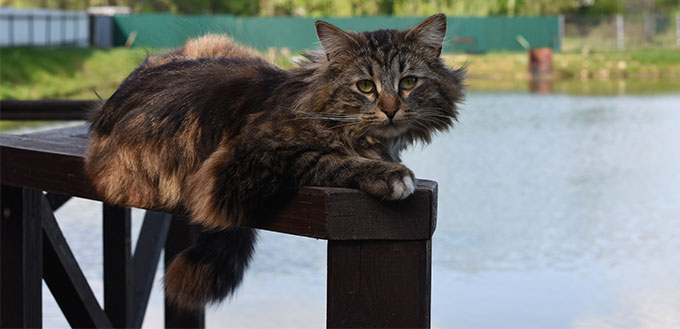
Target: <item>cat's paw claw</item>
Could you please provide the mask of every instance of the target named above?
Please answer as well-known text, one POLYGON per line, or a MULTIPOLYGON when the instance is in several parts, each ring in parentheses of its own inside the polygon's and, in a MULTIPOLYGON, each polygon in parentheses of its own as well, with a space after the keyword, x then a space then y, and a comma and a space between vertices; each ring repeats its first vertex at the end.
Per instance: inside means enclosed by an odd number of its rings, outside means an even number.
POLYGON ((406 198, 412 194, 415 190, 415 185, 410 175, 406 175, 401 178, 396 180, 392 182, 392 194, 386 199, 393 200, 402 200, 406 198))

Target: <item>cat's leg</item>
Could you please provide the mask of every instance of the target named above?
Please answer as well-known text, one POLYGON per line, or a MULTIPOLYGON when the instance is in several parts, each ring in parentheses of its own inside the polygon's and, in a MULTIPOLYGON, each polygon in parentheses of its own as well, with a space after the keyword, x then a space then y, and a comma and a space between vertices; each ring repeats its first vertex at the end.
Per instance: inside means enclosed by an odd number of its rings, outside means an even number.
POLYGON ((306 185, 358 188, 380 199, 387 200, 399 200, 404 199, 413 193, 415 188, 415 178, 413 172, 402 164, 335 153, 314 148, 278 147, 273 149, 256 147, 245 150, 234 151, 229 145, 221 145, 188 180, 185 205, 191 215, 192 222, 208 229, 222 229, 243 225, 252 219, 258 209, 268 208, 273 197, 295 190, 306 185))
POLYGON ((398 200, 405 199, 415 191, 415 176, 411 170, 401 164, 386 161, 370 159, 356 156, 348 156, 337 154, 319 154, 307 154, 296 161, 298 173, 300 180, 304 184, 323 186, 350 187, 358 188, 378 198, 386 200, 398 200))
POLYGON ((275 150, 257 145, 245 147, 236 143, 240 148, 224 143, 215 151, 187 181, 185 192, 185 206, 190 214, 191 222, 199 225, 206 229, 225 229, 237 226, 247 226, 248 221, 252 220, 263 209, 269 209, 273 197, 295 191, 298 187, 292 180, 293 175, 289 171, 288 159, 297 151, 294 147, 284 147, 275 150))
POLYGON ((240 216, 231 209, 227 211, 229 206, 235 206, 229 203, 230 196, 223 193, 230 193, 224 189, 229 185, 234 186, 240 184, 232 176, 228 171, 228 169, 233 161, 234 151, 232 147, 227 143, 222 143, 200 167, 198 171, 190 175, 186 181, 184 203, 186 208, 190 214, 190 219, 192 223, 197 224, 206 229, 224 229, 239 225, 241 220, 240 216))

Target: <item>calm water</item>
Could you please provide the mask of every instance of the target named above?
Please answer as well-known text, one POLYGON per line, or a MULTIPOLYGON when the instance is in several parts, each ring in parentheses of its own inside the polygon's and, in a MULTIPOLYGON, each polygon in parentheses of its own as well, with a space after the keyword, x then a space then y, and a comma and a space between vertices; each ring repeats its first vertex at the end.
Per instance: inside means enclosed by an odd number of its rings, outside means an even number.
MULTIPOLYGON (((432 325, 441 328, 680 328, 680 136, 680 95, 624 96, 599 97, 505 93, 471 93, 455 130, 438 138, 428 148, 417 147, 405 156, 405 161, 420 177, 439 181, 439 221, 433 241, 432 325)), ((266 233, 262 233, 256 259, 235 299, 209 311, 207 327, 236 327, 317 328, 325 326, 325 241, 266 233)), ((100 205, 86 200, 72 200, 56 214, 100 302, 102 285, 100 205)), ((45 328, 68 326, 45 288, 45 328)), ((162 327, 160 285, 156 286, 144 327, 162 327)), ((137 229, 142 212, 134 212, 137 229)))

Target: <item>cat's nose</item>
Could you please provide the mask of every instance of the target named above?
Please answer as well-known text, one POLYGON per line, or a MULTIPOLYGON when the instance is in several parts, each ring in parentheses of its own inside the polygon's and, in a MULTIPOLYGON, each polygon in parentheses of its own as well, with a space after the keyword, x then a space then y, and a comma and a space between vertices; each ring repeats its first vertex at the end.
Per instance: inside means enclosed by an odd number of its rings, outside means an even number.
POLYGON ((399 109, 396 107, 386 107, 380 110, 387 115, 385 116, 387 116, 390 120, 392 120, 394 116, 395 116, 399 109))

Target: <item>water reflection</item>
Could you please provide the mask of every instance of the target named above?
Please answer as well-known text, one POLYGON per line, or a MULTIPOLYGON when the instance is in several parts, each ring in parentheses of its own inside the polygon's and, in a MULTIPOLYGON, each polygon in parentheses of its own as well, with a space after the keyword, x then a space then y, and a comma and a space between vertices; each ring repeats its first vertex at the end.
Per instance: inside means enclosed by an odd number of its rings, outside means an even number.
POLYGON ((553 92, 553 79, 539 78, 532 78, 528 80, 529 91, 533 93, 544 94, 549 94, 553 92))
POLYGON ((618 95, 641 94, 676 94, 680 93, 680 79, 620 79, 616 80, 612 79, 557 79, 553 80, 549 83, 545 80, 503 80, 495 79, 491 80, 477 79, 473 79, 468 82, 470 89, 479 92, 496 92, 501 91, 524 92, 555 93, 574 95, 618 95))
MULTIPOLYGON (((680 208, 680 154, 677 150, 680 133, 675 127, 680 121, 680 112, 673 107, 678 104, 679 97, 611 99, 607 98, 535 97, 524 95, 480 94, 469 100, 459 126, 452 134, 438 140, 431 146, 406 158, 406 162, 420 175, 440 178, 440 217, 454 217, 455 224, 449 225, 442 218, 439 227, 453 244, 460 237, 465 237, 456 248, 465 248, 474 254, 496 250, 496 257, 475 257, 466 252, 456 252, 457 256, 440 256, 453 260, 463 257, 474 262, 481 268, 483 263, 499 267, 501 259, 528 258, 525 254, 536 255, 536 250, 544 250, 546 256, 542 263, 564 266, 586 257, 603 258, 649 257, 651 249, 661 258, 668 249, 680 247, 680 208), (507 108, 499 108, 499 104, 515 104, 507 108)), ((526 262, 508 261, 516 266, 535 266, 526 262)))
POLYGON ((438 230, 433 243, 434 285, 433 318, 439 327, 475 327, 494 328, 517 327, 555 328, 580 327, 641 327, 678 328, 680 280, 675 273, 680 265, 680 154, 677 150, 680 143, 680 96, 632 97, 574 97, 559 95, 542 95, 480 93, 470 96, 457 129, 428 147, 407 157, 406 162, 421 176, 440 181, 438 230), (636 299, 646 295, 645 304, 636 299))

